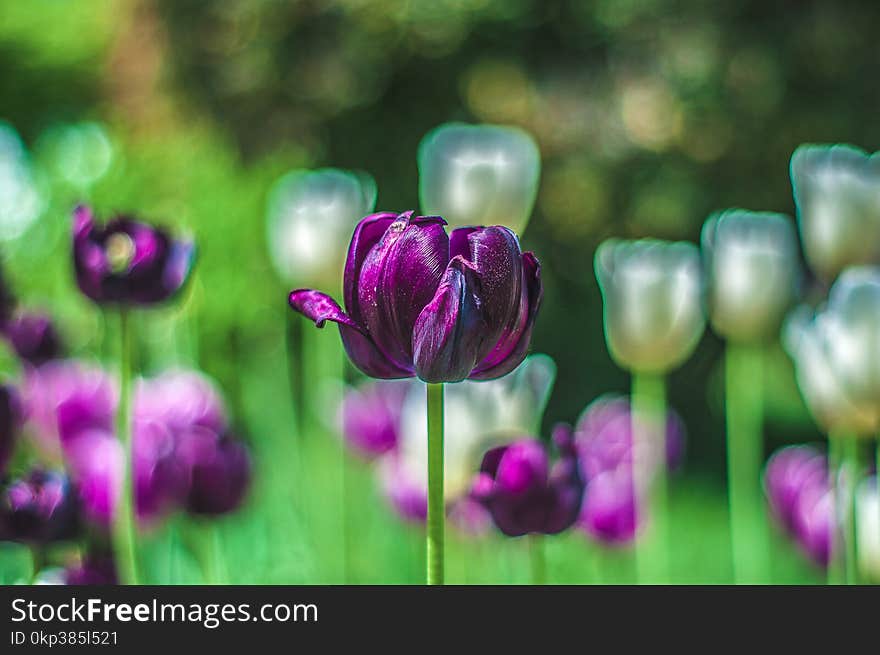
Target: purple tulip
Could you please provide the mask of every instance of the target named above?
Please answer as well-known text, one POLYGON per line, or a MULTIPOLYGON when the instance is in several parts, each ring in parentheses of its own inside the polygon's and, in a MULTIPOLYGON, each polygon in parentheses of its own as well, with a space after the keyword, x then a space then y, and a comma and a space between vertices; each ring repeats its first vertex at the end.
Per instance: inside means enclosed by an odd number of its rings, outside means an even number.
POLYGON ((5 337, 21 360, 33 366, 37 366, 60 357, 62 351, 61 340, 50 319, 47 315, 32 313, 18 313, 3 325, 2 332, 5 337))
POLYGON ((827 458, 814 448, 807 446, 788 446, 771 455, 765 470, 764 481, 765 492, 772 512, 788 535, 795 539, 807 556, 820 566, 827 566, 830 558, 834 525, 834 497, 828 472, 827 458))
POLYGON ((304 288, 290 293, 289 305, 322 327, 327 320, 337 323, 347 353, 356 366, 368 376, 387 379, 417 376, 429 383, 498 378, 512 371, 525 357, 542 294, 539 263, 531 252, 522 253, 516 234, 501 226, 460 228, 447 235, 442 217, 414 216, 412 211, 401 214, 379 213, 364 217, 354 230, 344 271, 344 296, 347 313, 328 295, 304 288))
POLYGON ((185 432, 197 427, 219 434, 227 431, 228 421, 225 406, 220 392, 212 381, 204 375, 194 371, 180 370, 170 370, 154 378, 140 380, 135 394, 134 413, 135 421, 153 421, 163 424, 174 433, 185 432))
POLYGON ((248 452, 244 445, 226 436, 221 437, 202 431, 193 431, 180 448, 186 452, 183 458, 188 463, 191 475, 186 501, 186 509, 193 514, 202 515, 216 515, 231 512, 241 504, 249 487, 251 475, 251 464, 248 452))
POLYGON ((10 386, 0 385, 0 479, 2 479, 7 465, 13 453, 19 427, 21 413, 20 402, 17 395, 10 386))
POLYGON ((769 505, 773 513, 787 531, 792 532, 795 528, 795 523, 800 497, 805 490, 817 488, 823 490, 829 487, 827 458, 814 448, 807 446, 788 446, 773 454, 766 465, 764 477, 764 487, 769 505))
POLYGON ((634 487, 631 474, 623 469, 602 471, 587 483, 579 523, 580 527, 591 536, 604 543, 615 545, 627 543, 633 540, 636 534, 636 521, 634 487))
POLYGON ((65 460, 78 494, 83 514, 90 523, 106 528, 110 526, 123 482, 124 453, 120 442, 109 432, 93 430, 82 432, 65 443, 65 460))
POLYGON ((798 543, 809 558, 818 565, 824 567, 828 565, 830 559, 834 521, 834 495, 829 488, 809 487, 802 491, 798 499, 794 517, 794 535, 798 543))
POLYGON ((57 456, 61 453, 61 443, 85 431, 94 430, 112 432, 118 393, 110 377, 99 368, 76 360, 55 360, 26 371, 22 391, 22 403, 26 422, 41 449, 48 454, 57 456))
POLYGON ((67 477, 61 473, 37 469, 33 471, 26 477, 13 482, 5 489, 0 497, 0 540, 8 540, 26 542, 47 542, 65 539, 74 536, 77 526, 77 505, 67 477))
POLYGON ((73 256, 77 283, 82 293, 98 304, 131 305, 149 305, 165 301, 179 291, 188 278, 194 261, 194 246, 191 242, 174 240, 163 230, 121 215, 100 226, 96 225, 92 209, 80 205, 73 212, 73 256))
POLYGON ((112 553, 100 551, 90 551, 78 564, 66 567, 64 571, 64 583, 68 585, 117 585, 118 581, 115 564, 112 553))
POLYGON ((371 381, 346 391, 341 408, 342 420, 342 433, 348 444, 364 457, 371 458, 385 454, 397 446, 404 400, 410 387, 405 383, 394 381, 371 381))
POLYGON ((507 536, 519 536, 530 533, 556 534, 570 527, 576 520, 580 511, 584 487, 580 474, 576 451, 570 434, 561 429, 554 432, 554 441, 562 457, 551 467, 544 446, 538 441, 525 439, 490 450, 484 455, 481 471, 473 485, 472 496, 483 504, 490 513, 497 527, 507 536))
MULTIPOLYGON (((140 381, 136 388, 133 411, 132 465, 134 474, 135 509, 141 527, 149 526, 176 508, 184 507, 195 513, 214 514, 232 510, 242 501, 250 479, 250 461, 244 447, 225 436, 228 430, 225 407, 219 393, 209 379, 195 372, 171 371, 156 378, 140 381)), ((104 526, 110 525, 122 486, 124 457, 121 444, 115 437, 111 421, 82 421, 70 421, 63 432, 64 456, 80 495, 84 512, 91 522, 104 526)))
MULTIPOLYGON (((622 396, 608 395, 601 397, 590 404, 583 412, 575 428, 575 438, 581 460, 582 471, 587 481, 604 472, 622 467, 628 470, 632 468, 632 416, 629 398, 622 396)), ((670 411, 667 418, 666 431, 666 464, 670 469, 678 466, 683 458, 685 438, 685 430, 683 422, 675 412, 670 411)))

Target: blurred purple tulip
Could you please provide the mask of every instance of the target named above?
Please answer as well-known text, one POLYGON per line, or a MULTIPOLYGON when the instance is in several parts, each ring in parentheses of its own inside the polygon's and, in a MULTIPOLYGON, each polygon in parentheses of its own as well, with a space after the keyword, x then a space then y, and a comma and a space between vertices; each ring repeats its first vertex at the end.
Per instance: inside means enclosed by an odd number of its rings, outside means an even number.
POLYGON ((397 446, 401 427, 400 423, 405 397, 410 388, 408 384, 396 381, 369 381, 356 388, 350 388, 346 393, 341 407, 342 421, 342 433, 347 443, 363 457, 371 458, 385 454, 397 446))
MULTIPOLYGON (((226 412, 220 394, 208 378, 195 372, 176 370, 140 382, 136 389, 134 404, 132 459, 133 464, 136 512, 140 526, 147 527, 175 509, 184 508, 198 514, 216 514, 232 510, 240 504, 250 481, 250 461, 245 447, 229 438, 226 412)), ((85 514, 94 524, 109 526, 122 486, 124 456, 121 444, 116 438, 111 425, 79 421, 80 430, 64 430, 64 456, 79 492, 85 514)))
POLYGON ((471 495, 488 509, 498 529, 508 536, 519 536, 531 533, 556 534, 570 527, 577 519, 581 506, 584 486, 580 474, 576 451, 570 434, 565 431, 556 431, 553 437, 561 457, 551 466, 544 446, 538 441, 526 438, 488 451, 484 456, 480 473, 475 480, 471 495))
POLYGON ((75 535, 77 527, 77 504, 68 479, 63 473, 38 469, 30 473, 24 478, 11 482, 0 496, 0 540, 18 541, 28 543, 35 542, 39 543, 66 539, 75 535))
POLYGON ((412 211, 401 214, 375 213, 361 220, 353 234, 344 273, 345 313, 331 297, 315 290, 299 289, 289 295, 290 306, 322 327, 327 320, 337 323, 348 355, 357 367, 370 377, 387 379, 417 376, 422 380, 433 383, 502 377, 517 367, 525 357, 542 294, 539 263, 531 252, 522 253, 517 236, 504 226, 460 228, 447 235, 443 218, 432 216, 414 216, 412 211))
POLYGON ((586 487, 579 523, 580 527, 591 536, 601 542, 614 545, 631 542, 636 534, 636 521, 634 487, 631 474, 623 469, 602 471, 589 481, 586 487))
POLYGON ((834 496, 830 488, 806 487, 799 496, 794 518, 794 535, 798 543, 809 558, 818 565, 824 567, 828 565, 830 559, 834 521, 834 496))
POLYGON ((7 385, 0 385, 0 479, 4 477, 5 470, 14 450, 18 431, 20 427, 21 412, 20 401, 15 391, 7 385))
POLYGON ((83 514, 90 523, 108 528, 111 523, 117 500, 122 488, 123 478, 124 453, 120 442, 109 432, 97 430, 86 430, 65 442, 65 461, 77 490, 83 514))
POLYGON ((184 457, 190 471, 189 489, 186 498, 186 509, 193 514, 204 515, 216 515, 231 512, 241 504, 249 486, 251 475, 251 464, 248 452, 244 445, 226 436, 221 437, 203 432, 192 432, 181 448, 188 451, 184 457))
POLYGON ((228 422, 225 406, 220 392, 212 381, 201 373, 180 369, 173 369, 155 377, 140 380, 135 394, 134 415, 136 422, 142 420, 160 422, 173 432, 187 431, 195 427, 203 428, 218 434, 226 431, 228 422))
POLYGON ((188 278, 194 261, 194 246, 191 242, 174 240, 163 230, 127 217, 120 216, 112 219, 102 226, 96 225, 92 209, 80 205, 73 212, 73 256, 77 283, 82 293, 97 304, 130 305, 149 305, 165 301, 179 291, 188 278))
POLYGON ((38 367, 28 369, 25 373, 22 390, 23 411, 26 423, 41 449, 47 454, 60 456, 62 442, 85 431, 92 430, 112 432, 118 393, 110 377, 98 367, 76 360, 55 360, 38 367))
POLYGON ((826 457, 816 449, 808 446, 788 446, 773 454, 766 465, 764 477, 764 487, 770 509, 783 528, 812 560, 821 566, 825 566, 829 563, 834 522, 833 496, 826 457))
POLYGON ((786 530, 793 530, 800 496, 805 489, 812 488, 826 489, 829 485, 827 458, 816 449, 808 446, 789 446, 779 450, 771 456, 765 468, 764 481, 765 492, 771 510, 786 530))
MULTIPOLYGON (((603 472, 622 467, 630 470, 632 463, 632 416, 629 398, 623 396, 605 395, 592 402, 583 412, 575 428, 575 439, 581 459, 582 471, 587 481, 603 472)), ((681 463, 684 454, 685 430, 683 422, 675 412, 670 411, 667 419, 666 436, 666 465, 670 468, 675 468, 681 463)))
POLYGON ((18 313, 5 323, 2 328, 2 333, 20 359, 33 366, 37 366, 60 357, 62 352, 62 346, 60 338, 51 320, 47 315, 35 313, 18 313))
POLYGON ((68 585, 113 585, 118 584, 115 563, 111 552, 94 551, 87 554, 80 563, 65 568, 63 576, 64 583, 68 585))

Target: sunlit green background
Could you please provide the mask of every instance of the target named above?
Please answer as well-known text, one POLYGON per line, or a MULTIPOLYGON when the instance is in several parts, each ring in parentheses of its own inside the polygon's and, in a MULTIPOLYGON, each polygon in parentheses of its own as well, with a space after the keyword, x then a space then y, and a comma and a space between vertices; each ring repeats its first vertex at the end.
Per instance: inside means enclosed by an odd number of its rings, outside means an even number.
MULTIPOLYGON (((880 23, 880 3, 739 2, 476 0, 340 0, 323 2, 155 0, 32 0, 0 4, 0 118, 18 130, 28 149, 42 210, 30 228, 0 244, 7 278, 26 304, 51 310, 75 354, 111 357, 101 315, 75 291, 69 257, 69 209, 80 199, 94 203, 101 214, 125 209, 195 233, 200 252, 197 276, 182 306, 153 313, 140 321, 141 367, 146 372, 179 362, 196 364, 219 380, 256 457, 256 484, 247 506, 220 526, 231 582, 421 582, 422 541, 419 530, 403 526, 387 508, 368 468, 351 465, 346 483, 351 501, 347 526, 341 520, 342 475, 337 441, 329 434, 296 435, 289 400, 284 341, 287 288, 271 269, 264 242, 267 191, 279 176, 294 167, 335 166, 368 170, 378 182, 380 208, 402 210, 418 205, 416 147, 427 130, 448 120, 516 124, 535 135, 543 156, 543 171, 537 206, 523 240, 542 260, 546 293, 533 348, 556 357, 560 374, 544 425, 574 418, 598 393, 627 390, 628 378, 609 359, 601 332, 601 304, 591 265, 595 244, 610 235, 695 239, 708 213, 729 206, 794 212, 787 169, 790 153, 801 142, 851 142, 872 151, 880 147, 876 42, 872 28, 880 23), (348 566, 343 566, 343 532, 351 545, 348 566)), ((729 582, 719 339, 708 333, 690 362, 671 377, 669 396, 690 430, 687 463, 673 490, 673 574, 679 582, 729 582)), ((493 538, 452 544, 449 562, 450 582, 526 582, 525 544, 493 538)), ((556 582, 631 582, 630 554, 603 551, 576 532, 551 541, 549 580, 556 582)), ((820 439, 799 398, 787 357, 777 347, 771 356, 766 447, 820 439)), ((188 527, 177 519, 146 542, 148 582, 198 582, 199 571, 185 544, 188 527)), ((774 577, 781 582, 811 582, 823 579, 779 537, 773 547, 774 577)), ((0 553, 0 580, 13 582, 29 564, 25 551, 7 545, 0 553)))

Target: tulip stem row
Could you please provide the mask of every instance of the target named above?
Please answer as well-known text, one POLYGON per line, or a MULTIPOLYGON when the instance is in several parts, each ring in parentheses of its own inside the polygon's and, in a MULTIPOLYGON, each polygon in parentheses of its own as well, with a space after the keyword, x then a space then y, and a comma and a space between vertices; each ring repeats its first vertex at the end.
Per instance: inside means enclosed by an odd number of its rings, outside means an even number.
POLYGON ((119 314, 120 349, 119 354, 119 397, 117 411, 117 434, 123 446, 124 460, 122 485, 113 524, 113 543, 120 581, 124 584, 135 585, 139 583, 135 541, 134 494, 132 446, 131 411, 132 345, 132 328, 128 311, 123 308, 119 314))
POLYGON ((428 472, 427 552, 427 585, 442 585, 444 581, 444 539, 445 517, 444 487, 444 388, 442 384, 427 384, 428 472))
POLYGON ((763 354, 761 346, 730 343, 726 345, 725 362, 725 407, 730 523, 734 579, 737 584, 766 582, 767 578, 767 542, 761 494, 761 469, 763 461, 763 354))
POLYGON ((664 377, 660 374, 654 374, 634 372, 632 378, 633 465, 633 479, 636 508, 637 524, 642 525, 642 533, 636 536, 635 553, 638 582, 664 583, 668 581, 668 512, 666 462, 666 393, 664 377))

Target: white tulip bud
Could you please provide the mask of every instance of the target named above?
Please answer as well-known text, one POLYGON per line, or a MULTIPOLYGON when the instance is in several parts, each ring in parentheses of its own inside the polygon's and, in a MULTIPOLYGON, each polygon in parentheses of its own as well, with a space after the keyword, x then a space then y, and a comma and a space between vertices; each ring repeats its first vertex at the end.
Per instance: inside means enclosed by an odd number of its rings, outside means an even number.
POLYGON ((611 239, 600 244, 595 256, 595 270, 604 300, 604 326, 607 345, 613 358, 625 369, 643 373, 664 373, 680 365, 691 355, 704 331, 706 322, 702 301, 702 277, 699 251, 695 245, 684 242, 667 242, 655 240, 623 241, 611 239))
POLYGON ((746 342, 760 340, 777 334, 784 315, 794 301, 799 281, 799 261, 797 237, 793 223, 789 217, 779 214, 733 209, 713 215, 705 223, 702 232, 702 248, 705 265, 710 319, 715 330, 727 339, 746 342))
POLYGON ((534 139, 522 129, 502 126, 449 123, 434 129, 426 135, 419 146, 418 159, 421 211, 427 215, 440 215, 453 227, 480 225, 503 225, 522 235, 533 210, 540 172, 540 154, 534 139))
POLYGON ((871 156, 857 148, 845 145, 824 146, 802 145, 793 153, 791 160, 791 177, 798 217, 798 223, 807 261, 812 269, 820 276, 831 281, 845 268, 849 266, 880 263, 880 155, 871 156))
POLYGON ((314 171, 297 170, 287 174, 277 181, 269 196, 267 218, 267 231, 268 245, 272 261, 279 275, 286 281, 302 286, 332 286, 341 280, 347 248, 355 226, 359 220, 373 211, 376 199, 376 187, 372 178, 365 173, 355 173, 334 169, 323 169, 314 171))

